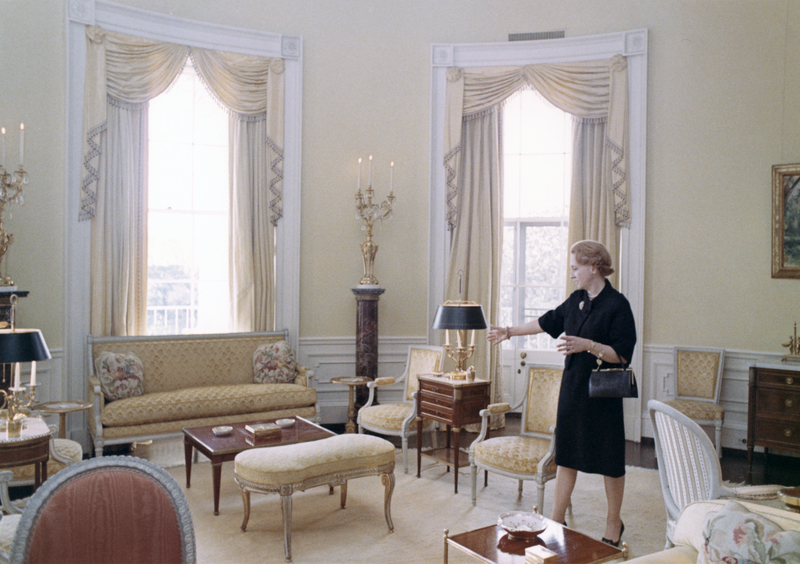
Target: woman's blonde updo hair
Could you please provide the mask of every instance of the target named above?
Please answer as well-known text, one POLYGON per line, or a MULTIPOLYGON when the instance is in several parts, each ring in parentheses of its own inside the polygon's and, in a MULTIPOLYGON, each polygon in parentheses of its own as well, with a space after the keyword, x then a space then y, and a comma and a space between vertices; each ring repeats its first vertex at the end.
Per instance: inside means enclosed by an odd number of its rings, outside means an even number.
POLYGON ((581 265, 589 265, 595 267, 600 275, 607 277, 615 272, 611 265, 611 257, 604 245, 596 241, 590 240, 585 240, 574 243, 570 251, 575 257, 577 263, 581 265))

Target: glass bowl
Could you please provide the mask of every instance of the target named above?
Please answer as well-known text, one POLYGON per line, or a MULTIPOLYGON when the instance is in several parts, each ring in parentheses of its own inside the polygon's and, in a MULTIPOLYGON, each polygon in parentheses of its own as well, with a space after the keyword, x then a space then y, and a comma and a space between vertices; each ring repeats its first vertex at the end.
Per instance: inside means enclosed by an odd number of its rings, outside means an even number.
POLYGON ((230 426, 216 426, 218 427, 213 427, 212 430, 215 436, 224 436, 230 434, 233 428, 230 426))
POLYGON ((520 511, 514 511, 501 514, 498 519, 498 525, 508 533, 509 537, 522 540, 530 540, 534 539, 547 528, 547 523, 545 518, 541 515, 537 513, 531 513, 520 511))
POLYGON ((786 488, 778 492, 778 496, 788 510, 798 513, 800 513, 800 487, 796 487, 792 488, 786 488))
POLYGON ((276 423, 279 427, 284 428, 291 427, 295 423, 294 419, 279 419, 275 421, 277 422, 276 423))

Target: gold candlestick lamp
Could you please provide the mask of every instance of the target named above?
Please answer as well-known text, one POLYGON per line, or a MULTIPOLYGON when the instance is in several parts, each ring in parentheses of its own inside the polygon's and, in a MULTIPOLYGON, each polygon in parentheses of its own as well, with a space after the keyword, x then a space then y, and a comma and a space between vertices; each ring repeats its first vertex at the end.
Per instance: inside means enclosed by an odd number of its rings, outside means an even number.
POLYGON ((374 260, 379 247, 372 241, 373 225, 379 220, 387 219, 391 217, 396 199, 393 194, 393 173, 394 161, 390 165, 390 188, 387 200, 380 203, 373 202, 374 194, 371 177, 372 163, 372 156, 369 155, 369 168, 368 187, 363 194, 361 188, 361 157, 358 161, 359 168, 358 179, 358 187, 355 195, 356 213, 356 220, 363 223, 362 228, 366 233, 366 240, 361 246, 364 269, 364 275, 360 281, 359 285, 378 286, 378 281, 373 274, 374 260))

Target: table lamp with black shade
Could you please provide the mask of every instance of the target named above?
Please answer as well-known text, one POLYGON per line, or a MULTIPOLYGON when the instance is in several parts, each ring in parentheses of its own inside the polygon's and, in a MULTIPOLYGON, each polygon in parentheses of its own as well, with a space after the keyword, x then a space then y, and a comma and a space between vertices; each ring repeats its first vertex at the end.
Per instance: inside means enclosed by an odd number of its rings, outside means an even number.
POLYGON ((0 413, 0 421, 5 420, 8 437, 19 437, 22 427, 22 422, 29 413, 28 409, 33 403, 35 399, 37 386, 36 377, 36 362, 49 359, 51 355, 39 329, 17 329, 12 325, 12 329, 0 330, 0 364, 14 364, 12 385, 8 391, 0 390, 0 394, 4 398, 0 413), (20 366, 22 362, 31 362, 30 379, 28 390, 23 386, 20 380, 20 366))
POLYGON ((475 330, 484 330, 488 327, 482 306, 472 301, 448 301, 437 308, 432 327, 438 330, 445 330, 445 352, 456 364, 456 370, 450 374, 451 379, 461 380, 466 379, 465 363, 473 355, 475 348, 475 330), (456 348, 451 351, 449 330, 456 330, 456 348), (467 331, 471 331, 470 344, 466 345, 467 331))

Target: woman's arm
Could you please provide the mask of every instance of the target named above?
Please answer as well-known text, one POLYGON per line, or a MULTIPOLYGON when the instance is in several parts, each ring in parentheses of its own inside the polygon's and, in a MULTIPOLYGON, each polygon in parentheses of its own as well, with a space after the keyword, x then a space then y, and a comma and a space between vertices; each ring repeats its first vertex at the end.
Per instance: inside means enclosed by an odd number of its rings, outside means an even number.
POLYGON ((501 327, 491 325, 486 337, 490 342, 495 345, 513 336, 530 335, 538 334, 544 332, 536 319, 519 326, 513 326, 501 327))
POLYGON ((589 352, 599 359, 606 362, 614 364, 627 364, 627 361, 618 356, 616 352, 611 346, 602 344, 585 338, 565 335, 561 337, 557 346, 558 350, 565 354, 573 354, 583 352, 589 352))

